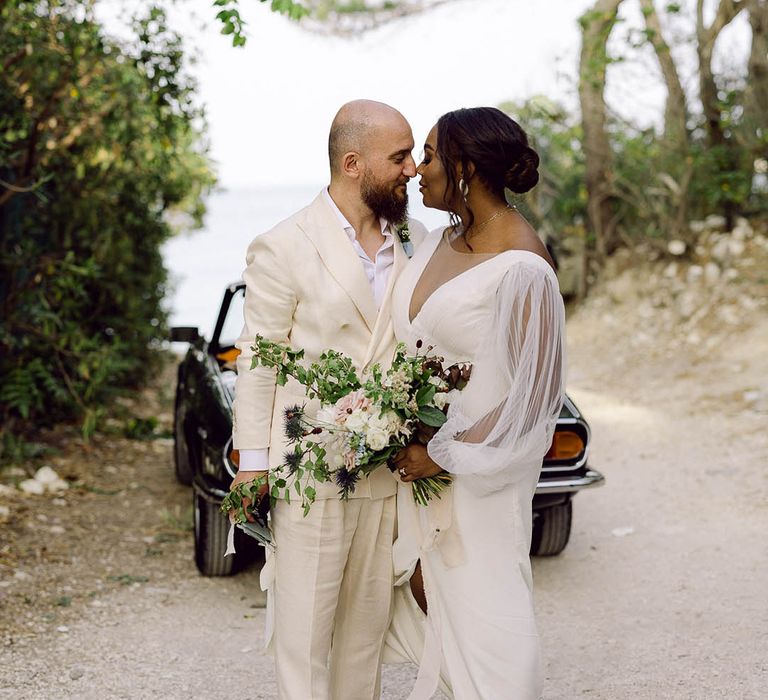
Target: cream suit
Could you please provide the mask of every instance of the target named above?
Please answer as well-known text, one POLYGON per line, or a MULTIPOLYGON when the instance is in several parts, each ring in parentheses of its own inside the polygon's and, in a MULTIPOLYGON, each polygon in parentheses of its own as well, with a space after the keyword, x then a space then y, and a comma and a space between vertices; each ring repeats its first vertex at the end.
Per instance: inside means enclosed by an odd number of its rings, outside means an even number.
MULTIPOLYGON (((382 467, 360 482, 349 502, 340 502, 335 484, 318 485, 316 501, 305 518, 299 504, 279 501, 272 511, 272 525, 277 551, 265 564, 261 585, 268 590, 266 643, 274 650, 279 697, 286 700, 362 700, 378 697, 380 663, 383 641, 390 620, 393 581, 391 552, 394 535, 396 479, 382 467)), ((399 240, 394 236, 394 264, 380 310, 361 263, 339 221, 322 193, 308 206, 252 242, 247 252, 245 327, 237 346, 240 350, 234 409, 234 446, 239 449, 269 449, 270 470, 280 465, 286 446, 283 430, 284 407, 303 403, 310 414, 318 408, 294 379, 277 387, 273 371, 261 367, 251 370, 252 346, 256 334, 305 349, 305 359, 311 362, 329 347, 351 357, 359 372, 378 362, 385 367, 391 362, 395 344, 390 308, 392 287, 408 259, 399 240)), ((427 233, 419 222, 411 221, 408 229, 415 244, 427 233)))

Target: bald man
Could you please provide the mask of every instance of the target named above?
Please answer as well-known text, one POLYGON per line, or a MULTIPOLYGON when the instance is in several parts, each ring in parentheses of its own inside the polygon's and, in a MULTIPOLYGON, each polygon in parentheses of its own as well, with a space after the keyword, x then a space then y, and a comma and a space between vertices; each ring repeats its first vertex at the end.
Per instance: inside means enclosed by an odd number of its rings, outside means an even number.
MULTIPOLYGON (((333 121, 329 137, 330 183, 310 205, 255 239, 247 251, 245 325, 240 341, 234 415, 234 445, 240 452, 240 468, 232 486, 278 468, 287 448, 283 432, 283 408, 300 403, 311 414, 319 408, 294 380, 277 387, 274 372, 261 367, 251 370, 252 345, 256 334, 304 349, 306 362, 314 361, 329 347, 351 357, 359 373, 378 363, 387 368, 396 348, 390 313, 392 285, 408 260, 395 226, 407 220, 407 181, 416 174, 412 151, 414 144, 410 125, 397 110, 378 102, 359 100, 343 105, 333 121)), ((363 700, 379 697, 381 654, 390 617, 393 586, 391 552, 394 535, 396 481, 387 469, 378 469, 359 483, 349 501, 340 501, 336 484, 318 484, 316 501, 305 518, 300 503, 279 501, 270 516, 277 552, 264 563, 261 586, 268 591, 266 645, 274 651, 279 698, 286 700, 363 700)), ((410 238, 417 244, 427 232, 421 223, 409 221, 410 238)))

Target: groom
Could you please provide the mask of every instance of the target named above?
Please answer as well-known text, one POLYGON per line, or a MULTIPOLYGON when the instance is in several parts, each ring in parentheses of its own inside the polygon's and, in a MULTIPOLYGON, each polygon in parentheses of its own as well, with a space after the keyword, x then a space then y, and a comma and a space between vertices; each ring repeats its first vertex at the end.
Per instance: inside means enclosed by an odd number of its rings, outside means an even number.
MULTIPOLYGON (((250 369, 255 334, 304 349, 309 363, 330 347, 352 358, 358 372, 391 361, 395 345, 390 310, 392 286, 408 259, 394 225, 405 219, 407 208, 406 182, 417 173, 411 152, 414 146, 410 125, 398 111, 382 103, 359 99, 343 106, 334 119, 329 135, 330 183, 311 204, 253 241, 247 252, 245 326, 240 339, 234 417, 234 446, 240 450, 240 468, 232 487, 280 466, 286 446, 282 428, 284 407, 304 403, 310 416, 318 407, 294 380, 277 387, 274 371, 261 367, 250 369)), ((318 484, 316 500, 305 518, 300 503, 279 501, 272 510, 272 527, 277 551, 262 573, 262 587, 268 589, 266 640, 273 644, 279 697, 284 700, 365 700, 379 697, 381 652, 390 617, 393 586, 391 552, 394 535, 396 479, 385 468, 360 481, 349 501, 340 501, 335 484, 318 484)), ((410 235, 417 243, 427 233, 422 224, 410 221, 410 235)))

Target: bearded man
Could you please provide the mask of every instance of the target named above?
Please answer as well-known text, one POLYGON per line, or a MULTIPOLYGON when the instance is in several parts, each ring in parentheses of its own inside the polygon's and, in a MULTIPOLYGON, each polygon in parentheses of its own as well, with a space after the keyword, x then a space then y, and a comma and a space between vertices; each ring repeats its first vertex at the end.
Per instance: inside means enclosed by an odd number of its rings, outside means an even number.
MULTIPOLYGON (((317 401, 309 401, 302 386, 292 379, 284 386, 276 385, 274 370, 261 367, 250 369, 255 334, 304 349, 306 362, 316 361, 324 350, 334 348, 352 359, 357 372, 364 372, 375 363, 388 367, 396 345, 390 315, 390 298, 395 279, 408 260, 396 226, 407 219, 407 181, 417 173, 411 152, 415 144, 409 124, 398 111, 382 103, 360 100, 343 105, 333 121, 329 136, 330 184, 311 204, 250 243, 247 256, 244 334, 240 339, 234 414, 234 445, 240 452, 240 467, 232 487, 280 467, 287 447, 283 433, 284 408, 303 403, 310 417, 318 408, 317 401)), ((390 619, 393 590, 391 552, 394 535, 396 480, 387 469, 379 469, 360 481, 349 501, 341 501, 335 484, 320 484, 309 514, 304 518, 301 503, 279 501, 272 510, 271 523, 277 552, 265 562, 261 584, 268 592, 266 643, 274 651, 279 698, 287 700, 362 700, 379 697, 382 645, 390 619)), ((411 220, 408 233, 416 243, 427 233, 421 223, 411 220)))

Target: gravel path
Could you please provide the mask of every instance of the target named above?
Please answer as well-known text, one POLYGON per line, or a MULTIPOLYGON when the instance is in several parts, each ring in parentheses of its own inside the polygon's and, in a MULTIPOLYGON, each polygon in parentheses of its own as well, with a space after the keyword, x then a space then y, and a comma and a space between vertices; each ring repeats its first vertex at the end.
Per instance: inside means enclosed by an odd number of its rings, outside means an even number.
MULTIPOLYGON (((636 356, 610 336, 602 337, 598 315, 582 312, 570 323, 570 393, 591 423, 594 441, 591 463, 607 475, 607 486, 577 496, 572 540, 561 557, 534 560, 537 611, 546 661, 546 699, 764 699, 768 682, 768 476, 768 436, 765 407, 752 407, 743 397, 763 388, 768 371, 768 324, 746 331, 732 349, 701 361, 677 354, 668 358, 636 356)), ((256 566, 230 579, 204 579, 193 569, 189 533, 174 541, 156 538, 162 554, 143 559, 147 537, 120 550, 113 535, 111 572, 146 570, 150 574, 135 580, 84 569, 76 563, 47 563, 45 571, 60 569, 49 595, 72 589, 75 603, 36 618, 35 608, 5 607, 7 624, 29 617, 28 631, 16 626, 0 650, 0 698, 217 698, 266 699, 276 697, 271 660, 260 654, 264 599, 258 590, 256 566), (89 576, 112 584, 79 597, 89 576)), ((411 666, 386 667, 383 698, 404 699, 416 674, 411 666)), ((33 560, 26 560, 27 580, 6 571, 3 581, 7 601, 32 596, 37 580, 33 560)), ((169 468, 140 478, 162 480, 158 493, 181 505, 189 496, 169 478, 169 468)), ((157 460, 170 465, 170 446, 160 444, 157 460)), ((88 538, 81 537, 79 555, 87 561, 88 538)), ((103 536, 91 530, 96 546, 103 536)))

